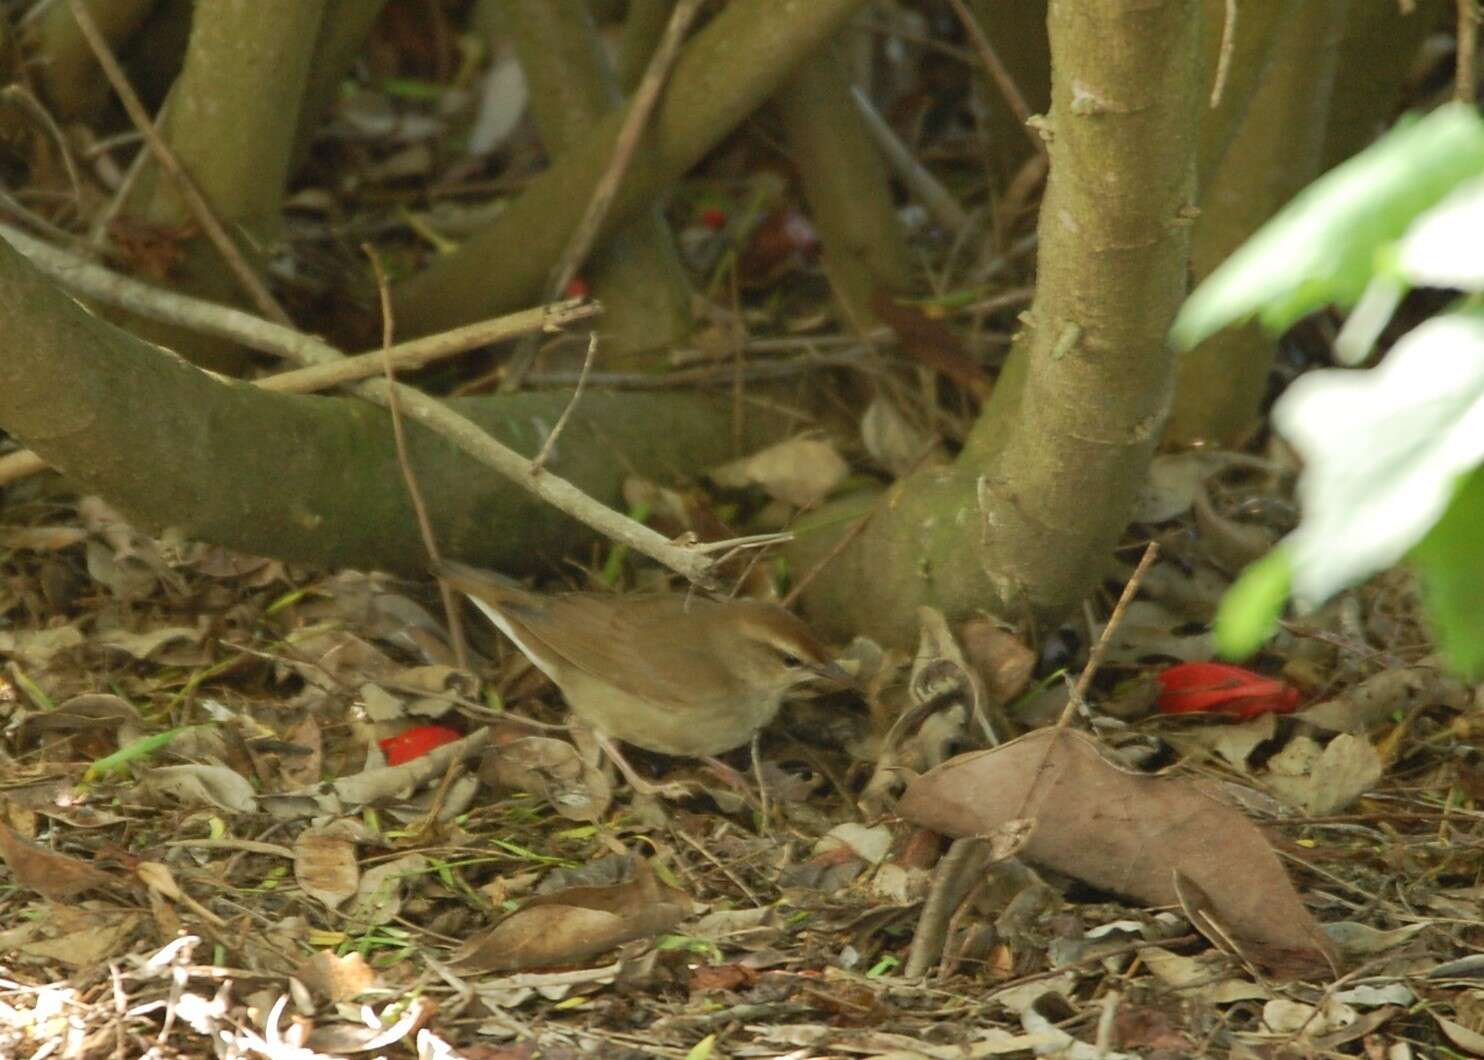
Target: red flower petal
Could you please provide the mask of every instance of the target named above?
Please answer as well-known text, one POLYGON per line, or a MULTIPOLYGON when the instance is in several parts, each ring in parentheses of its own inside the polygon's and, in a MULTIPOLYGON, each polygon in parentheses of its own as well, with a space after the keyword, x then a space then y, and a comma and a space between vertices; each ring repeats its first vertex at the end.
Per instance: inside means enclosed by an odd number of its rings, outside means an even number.
POLYGON ((1158 709, 1163 713, 1220 712, 1247 719, 1266 713, 1289 713, 1297 708, 1301 698, 1298 691, 1284 682, 1234 665, 1208 662, 1193 662, 1174 665, 1157 675, 1163 690, 1158 699, 1158 709))
POLYGON ((463 734, 453 729, 439 725, 425 725, 409 729, 397 735, 379 741, 379 745, 386 756, 389 765, 400 765, 419 757, 445 744, 461 739, 463 734))

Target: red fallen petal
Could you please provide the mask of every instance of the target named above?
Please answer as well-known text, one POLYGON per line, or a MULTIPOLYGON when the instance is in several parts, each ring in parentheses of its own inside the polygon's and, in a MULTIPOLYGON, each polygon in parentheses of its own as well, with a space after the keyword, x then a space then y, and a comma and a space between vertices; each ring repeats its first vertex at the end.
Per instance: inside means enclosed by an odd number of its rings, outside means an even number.
POLYGON ((1158 700, 1159 711, 1170 714, 1215 711, 1246 719, 1268 712, 1287 713, 1296 709, 1301 699, 1299 692, 1284 682, 1230 664, 1197 662, 1174 665, 1158 675, 1163 691, 1158 700))
POLYGON ((569 299, 583 299, 589 297, 592 289, 586 279, 580 276, 576 276, 569 281, 564 291, 565 297, 569 299))
POLYGON ((728 215, 724 210, 712 207, 704 210, 700 213, 699 220, 702 225, 714 231, 719 231, 727 225, 728 215))
POLYGON ((439 725, 425 725, 409 729, 399 734, 379 741, 379 745, 386 756, 388 764, 394 766, 403 764, 446 744, 462 738, 463 734, 453 729, 439 725))

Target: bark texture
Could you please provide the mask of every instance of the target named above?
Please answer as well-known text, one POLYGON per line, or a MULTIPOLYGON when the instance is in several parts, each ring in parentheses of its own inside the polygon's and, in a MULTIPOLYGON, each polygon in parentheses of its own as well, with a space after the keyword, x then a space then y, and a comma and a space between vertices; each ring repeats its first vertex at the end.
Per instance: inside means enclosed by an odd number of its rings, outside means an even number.
MULTIPOLYGON (((222 381, 90 314, 0 240, 0 328, 8 338, 0 357, 0 428, 14 435, 86 490, 95 491, 145 527, 176 526, 195 539, 299 562, 419 572, 424 557, 385 410, 355 399, 277 394, 242 383, 222 381)), ((587 393, 559 441, 550 467, 604 503, 616 504, 624 478, 637 470, 658 478, 678 479, 733 456, 725 424, 729 403, 688 396, 587 393)), ((412 463, 428 504, 438 539, 450 556, 518 571, 555 563, 592 534, 413 422, 406 423, 412 463)), ((571 397, 564 391, 461 400, 453 406, 526 455, 534 455, 571 397)), ((749 418, 749 445, 768 437, 770 422, 758 414, 749 418)))
MULTIPOLYGON (((531 107, 547 151, 554 163, 579 146, 604 116, 620 108, 623 96, 592 21, 582 4, 553 4, 546 0, 501 0, 502 21, 512 38, 530 88, 531 107)), ((671 235, 658 207, 651 205, 599 243, 582 271, 590 280, 593 294, 606 306, 599 328, 604 362, 609 365, 681 341, 690 331, 690 289, 671 235)))
MULTIPOLYGON (((853 543, 816 578, 806 598, 812 612, 830 630, 861 629, 896 644, 915 633, 915 605, 931 603, 956 618, 987 609, 1032 630, 1061 619, 1094 586, 1125 523, 1167 414, 1175 368, 1164 335, 1185 293, 1197 143, 1199 5, 1193 0, 1052 0, 1049 21, 1054 77, 1048 124, 1051 169, 1040 217, 1040 279, 1006 379, 1002 378, 958 461, 950 468, 927 471, 900 482, 853 543)), ((822 512, 798 548, 797 569, 808 570, 866 502, 858 499, 822 512)))
POLYGON ((789 149, 800 176, 807 203, 823 248, 823 266, 846 325, 858 332, 868 331, 879 323, 870 305, 878 289, 893 294, 906 292, 912 277, 910 254, 893 199, 888 170, 852 97, 846 67, 828 45, 802 67, 777 98, 789 149))
MULTIPOLYGON (((1341 37, 1350 0, 1306 0, 1283 22, 1237 131, 1201 189, 1201 209, 1192 244, 1192 270, 1195 281, 1200 282, 1302 188, 1319 174, 1341 37)), ((1178 444, 1204 443, 1238 445, 1257 425, 1276 350, 1276 339, 1255 323, 1225 330, 1181 357, 1176 400, 1166 438, 1178 444)))
MULTIPOLYGON (((686 44, 610 212, 604 232, 611 232, 647 206, 779 88, 795 66, 846 23, 864 0, 733 0, 686 44)), ((455 252, 437 259, 394 289, 397 321, 406 336, 423 334, 538 302, 547 275, 570 238, 608 162, 623 116, 615 112, 601 121, 585 141, 530 184, 501 216, 455 252)))
MULTIPOLYGON (((111 90, 107 81, 65 0, 57 0, 41 16, 34 33, 34 48, 41 59, 38 72, 43 92, 56 118, 62 121, 86 121, 97 117, 111 90)), ((110 46, 117 52, 148 17, 157 0, 87 0, 86 6, 110 46)))

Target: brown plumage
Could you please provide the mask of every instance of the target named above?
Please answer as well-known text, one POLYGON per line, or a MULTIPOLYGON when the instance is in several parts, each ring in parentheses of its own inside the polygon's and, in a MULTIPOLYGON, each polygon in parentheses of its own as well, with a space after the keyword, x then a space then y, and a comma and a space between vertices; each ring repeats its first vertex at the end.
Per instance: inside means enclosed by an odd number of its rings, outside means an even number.
POLYGON ((443 564, 438 574, 471 599, 562 692, 574 714, 603 735, 669 755, 712 756, 742 745, 775 717, 788 690, 819 676, 849 681, 799 619, 776 605, 751 600, 719 600, 687 594, 535 594, 497 575, 452 562, 443 564))

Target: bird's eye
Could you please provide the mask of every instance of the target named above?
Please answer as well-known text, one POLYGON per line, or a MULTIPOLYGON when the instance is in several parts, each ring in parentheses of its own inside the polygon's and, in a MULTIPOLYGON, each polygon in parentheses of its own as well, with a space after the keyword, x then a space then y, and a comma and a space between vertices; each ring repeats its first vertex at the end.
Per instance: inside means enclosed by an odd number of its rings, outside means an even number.
POLYGON ((803 664, 800 658, 792 654, 785 653, 781 656, 781 660, 784 666, 791 669, 801 667, 803 664))

